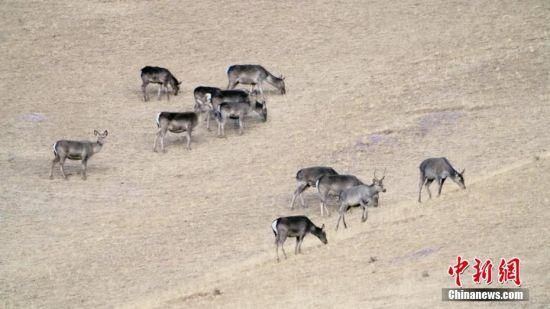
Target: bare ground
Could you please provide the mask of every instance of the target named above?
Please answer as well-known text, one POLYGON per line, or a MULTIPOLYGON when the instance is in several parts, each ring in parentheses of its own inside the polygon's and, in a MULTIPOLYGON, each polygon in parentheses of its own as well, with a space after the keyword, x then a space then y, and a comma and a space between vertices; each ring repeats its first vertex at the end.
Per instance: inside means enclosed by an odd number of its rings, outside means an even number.
POLYGON ((548 259, 550 252, 548 174, 550 169, 549 92, 549 46, 550 4, 546 1, 376 1, 252 2, 84 1, 5 1, 0 3, 0 63, 0 111, 3 136, 0 153, 0 307, 280 307, 469 307, 473 305, 441 302, 441 288, 453 286, 446 270, 459 254, 467 259, 521 257, 523 286, 531 290, 529 303, 489 304, 495 306, 548 307, 550 285, 548 259), (198 85, 226 86, 225 68, 232 63, 260 63, 277 74, 287 76, 287 96, 269 93, 269 121, 264 124, 252 117, 242 137, 228 127, 226 140, 200 127, 196 132, 192 151, 186 151, 179 137, 169 137, 166 154, 152 153, 156 112, 192 109, 192 89, 198 85), (313 189, 305 195, 309 208, 288 210, 295 174, 298 168, 319 164, 333 166, 336 170, 369 180, 375 168, 387 168, 387 193, 381 198, 381 208, 371 210, 368 222, 361 224, 357 210, 349 216, 349 229, 333 232, 337 217, 321 218, 313 189), (303 255, 275 264, 271 221, 279 215, 305 214, 328 227, 329 245, 323 246, 313 237, 306 238, 303 255), (108 144, 89 162, 88 181, 80 180, 78 163, 69 164, 70 180, 62 180, 57 167, 54 180, 48 180, 52 143, 61 138, 91 139, 93 129, 109 129, 108 144), (428 156, 444 156, 466 171, 467 190, 461 192, 452 182, 446 183, 442 197, 417 205, 417 165, 428 156), (182 94, 167 101, 141 101, 139 69, 147 64, 168 67, 183 83, 182 94))

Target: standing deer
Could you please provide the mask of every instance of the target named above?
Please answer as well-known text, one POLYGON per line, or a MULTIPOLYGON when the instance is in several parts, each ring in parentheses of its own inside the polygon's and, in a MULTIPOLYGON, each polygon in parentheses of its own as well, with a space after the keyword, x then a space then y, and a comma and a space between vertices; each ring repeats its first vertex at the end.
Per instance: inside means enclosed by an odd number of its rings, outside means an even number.
POLYGON ((156 135, 154 143, 153 151, 156 152, 157 150, 157 141, 160 136, 161 151, 165 152, 164 143, 164 139, 168 130, 173 133, 181 133, 186 132, 187 148, 189 150, 191 150, 190 143, 191 145, 191 135, 192 131, 198 122, 198 114, 195 112, 162 112, 157 115, 157 126, 159 129, 156 135))
POLYGON ((64 179, 67 179, 64 169, 64 163, 66 159, 73 160, 81 160, 82 168, 82 179, 87 180, 86 172, 87 168, 87 162, 92 156, 100 151, 105 143, 105 140, 108 134, 107 129, 102 133, 94 129, 94 135, 98 137, 96 142, 84 141, 60 140, 53 144, 53 150, 55 157, 52 162, 50 173, 50 179, 53 179, 53 173, 54 165, 59 162, 62 175, 64 179))
POLYGON ((228 84, 227 89, 234 89, 237 84, 246 84, 251 85, 251 93, 257 88, 262 96, 265 101, 263 90, 263 83, 264 81, 270 84, 279 90, 282 95, 286 93, 284 78, 283 76, 277 77, 272 74, 260 65, 252 65, 248 64, 246 65, 233 65, 227 68, 228 84))
POLYGON ((225 137, 225 126, 227 119, 232 118, 238 118, 239 126, 239 135, 243 135, 244 123, 244 117, 252 110, 261 116, 263 122, 267 121, 267 110, 266 103, 256 102, 254 106, 247 102, 223 102, 218 106, 218 110, 215 112, 216 120, 218 123, 218 137, 225 137))
POLYGON ((203 86, 199 86, 194 89, 195 106, 195 110, 199 109, 202 112, 204 112, 211 101, 212 97, 218 97, 222 95, 222 91, 220 88, 214 87, 203 86))
POLYGON ((145 102, 149 100, 148 94, 147 96, 146 88, 149 83, 153 83, 160 84, 158 92, 158 100, 162 99, 161 98, 161 92, 163 88, 164 88, 168 101, 169 97, 168 85, 170 85, 174 92, 174 95, 177 96, 179 91, 179 86, 181 83, 173 76, 169 70, 159 67, 155 67, 147 66, 141 69, 142 90, 145 102))
POLYGON ((324 223, 321 228, 317 227, 310 219, 304 216, 290 216, 288 217, 280 217, 272 222, 272 229, 275 236, 275 240, 277 261, 279 261, 278 247, 281 246, 285 259, 287 258, 286 252, 284 250, 284 243, 287 237, 295 237, 296 239, 295 254, 301 253, 301 247, 304 237, 309 233, 313 234, 321 240, 324 244, 328 243, 324 229, 324 223))
POLYGON ((448 176, 463 189, 466 189, 464 178, 463 176, 465 171, 465 168, 460 173, 455 170, 446 157, 442 157, 440 158, 428 158, 421 163, 419 167, 420 172, 419 187, 419 193, 418 202, 421 203, 421 194, 423 186, 425 186, 431 200, 431 193, 429 188, 432 182, 436 180, 439 186, 438 191, 438 197, 440 196, 443 184, 448 176))
POLYGON ((361 206, 363 210, 362 218, 362 222, 366 221, 368 216, 367 209, 367 205, 371 205, 375 207, 378 205, 377 201, 379 192, 386 192, 386 190, 383 186, 382 181, 377 181, 370 185, 360 185, 352 187, 341 192, 339 199, 340 199, 339 216, 336 227, 337 232, 341 218, 346 229, 347 225, 345 221, 345 214, 350 207, 357 206, 361 206))
POLYGON ((305 202, 302 193, 310 187, 314 186, 319 178, 324 175, 335 175, 339 174, 331 167, 319 166, 314 167, 304 168, 299 170, 296 175, 297 187, 293 195, 291 203, 289 208, 293 209, 296 198, 299 196, 301 200, 302 207, 305 207, 305 202))

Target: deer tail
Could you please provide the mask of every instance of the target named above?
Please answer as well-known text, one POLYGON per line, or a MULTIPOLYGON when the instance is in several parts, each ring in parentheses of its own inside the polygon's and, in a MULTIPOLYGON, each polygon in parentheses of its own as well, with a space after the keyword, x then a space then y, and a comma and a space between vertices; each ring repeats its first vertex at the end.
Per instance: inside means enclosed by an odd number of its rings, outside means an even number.
POLYGON ((275 219, 272 223, 272 229, 275 236, 277 236, 277 226, 279 219, 275 219))
POLYGON ((157 115, 156 119, 157 127, 160 128, 160 117, 161 113, 160 111, 157 115))

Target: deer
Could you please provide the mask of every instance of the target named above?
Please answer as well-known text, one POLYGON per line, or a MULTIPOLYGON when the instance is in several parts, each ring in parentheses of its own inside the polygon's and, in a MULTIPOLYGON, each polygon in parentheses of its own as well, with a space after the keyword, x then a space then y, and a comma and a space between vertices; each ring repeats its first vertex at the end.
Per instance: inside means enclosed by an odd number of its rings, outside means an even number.
POLYGON ((199 86, 194 89, 195 109, 200 109, 202 113, 211 101, 212 97, 218 97, 222 96, 222 89, 215 87, 203 86, 199 86))
POLYGON ((56 163, 60 163, 60 168, 64 179, 67 180, 67 176, 64 170, 64 164, 66 159, 73 160, 81 160, 82 170, 82 179, 84 180, 88 179, 86 173, 88 160, 95 154, 101 151, 109 131, 106 130, 102 133, 94 129, 94 134, 97 138, 97 142, 85 141, 59 140, 53 144, 53 152, 55 157, 52 162, 49 179, 53 179, 53 170, 56 163))
POLYGON ((248 92, 243 90, 220 90, 219 88, 211 87, 197 87, 195 90, 195 110, 200 110, 200 113, 206 113, 205 120, 207 129, 210 130, 210 119, 215 113, 221 103, 226 102, 239 102, 250 103, 256 101, 255 97, 248 92))
POLYGON ((233 65, 228 67, 226 72, 228 77, 228 84, 227 89, 234 89, 239 84, 251 85, 250 93, 254 92, 257 88, 265 101, 265 97, 263 91, 263 83, 266 82, 278 89, 283 96, 286 92, 284 79, 284 76, 276 77, 260 65, 244 64, 246 65, 233 65))
POLYGON ((432 197, 429 187, 434 180, 436 180, 439 186, 438 191, 438 197, 441 195, 442 187, 445 181, 448 177, 463 189, 466 189, 464 178, 465 168, 460 173, 454 169, 448 159, 444 157, 439 158, 429 158, 422 161, 419 167, 420 172, 419 185, 419 193, 418 202, 421 203, 421 195, 423 186, 425 186, 430 198, 432 197))
POLYGON ((287 217, 281 217, 274 220, 271 224, 275 239, 277 262, 280 261, 278 250, 280 246, 286 260, 287 256, 284 247, 284 243, 288 237, 296 237, 295 255, 301 253, 301 246, 305 236, 310 233, 316 236, 324 244, 328 243, 325 230, 324 229, 324 223, 319 229, 310 219, 305 216, 291 216, 287 217))
POLYGON ((324 175, 336 175, 338 174, 333 168, 324 166, 315 166, 301 169, 296 173, 296 177, 297 187, 293 195, 290 205, 290 209, 294 209, 295 200, 299 196, 301 200, 302 207, 305 208, 305 202, 302 193, 307 189, 314 186, 319 178, 324 175))
POLYGON ((158 129, 155 139, 153 149, 154 152, 157 152, 157 141, 160 137, 161 150, 165 153, 164 141, 167 131, 174 133, 186 133, 187 149, 191 151, 191 134, 193 130, 196 126, 198 122, 198 112, 162 112, 157 115, 156 121, 158 129))
POLYGON ((227 119, 232 118, 238 118, 239 128, 239 135, 243 135, 244 123, 244 117, 252 110, 261 116, 263 122, 267 121, 267 107, 265 102, 259 102, 257 100, 253 107, 249 102, 224 102, 219 105, 215 114, 216 120, 218 124, 218 137, 225 137, 225 126, 227 119))
MULTIPOLYGON (((321 211, 321 216, 324 216, 324 210, 326 210, 327 216, 331 216, 326 204, 329 196, 332 195, 339 197, 341 192, 346 189, 353 187, 353 186, 364 185, 364 183, 356 177, 352 175, 323 175, 317 180, 316 185, 321 201, 320 205, 321 211)), ((375 169, 373 180, 373 184, 377 184, 382 185, 383 181, 385 177, 385 170, 382 178, 378 179, 376 175, 376 171, 375 169)), ((377 203, 378 199, 377 195, 373 197, 377 203)))
POLYGON ((346 229, 347 225, 345 221, 345 214, 350 207, 361 206, 363 210, 361 221, 364 222, 368 219, 367 205, 371 205, 378 208, 378 194, 381 192, 387 192, 383 185, 382 180, 380 180, 370 185, 360 185, 352 187, 342 191, 339 196, 340 203, 339 212, 339 216, 336 227, 336 232, 338 229, 340 220, 342 220, 346 229))
POLYGON ((146 66, 141 69, 142 89, 144 101, 148 101, 149 99, 148 94, 147 96, 146 88, 149 83, 153 83, 160 84, 158 92, 158 100, 161 100, 161 92, 164 87, 166 95, 168 101, 169 97, 168 85, 170 85, 174 92, 174 96, 177 96, 179 91, 179 87, 181 83, 174 76, 169 70, 160 67, 156 67, 146 66))

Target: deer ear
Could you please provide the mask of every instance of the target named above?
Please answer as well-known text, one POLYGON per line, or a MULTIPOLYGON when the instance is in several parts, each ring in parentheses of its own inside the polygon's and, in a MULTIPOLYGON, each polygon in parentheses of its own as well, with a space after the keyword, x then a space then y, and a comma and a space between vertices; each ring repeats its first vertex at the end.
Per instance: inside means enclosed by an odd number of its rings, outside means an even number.
POLYGON ((463 175, 465 172, 465 167, 461 172, 460 174, 463 175))
POLYGON ((95 136, 99 135, 99 132, 96 130, 94 130, 94 134, 95 136))
POLYGON ((103 134, 106 136, 108 135, 108 131, 106 129, 103 134))
POLYGON ((321 229, 324 230, 325 226, 323 223, 321 229))
POLYGON ((181 81, 177 83, 179 84, 177 85, 181 85, 182 81, 181 81))

